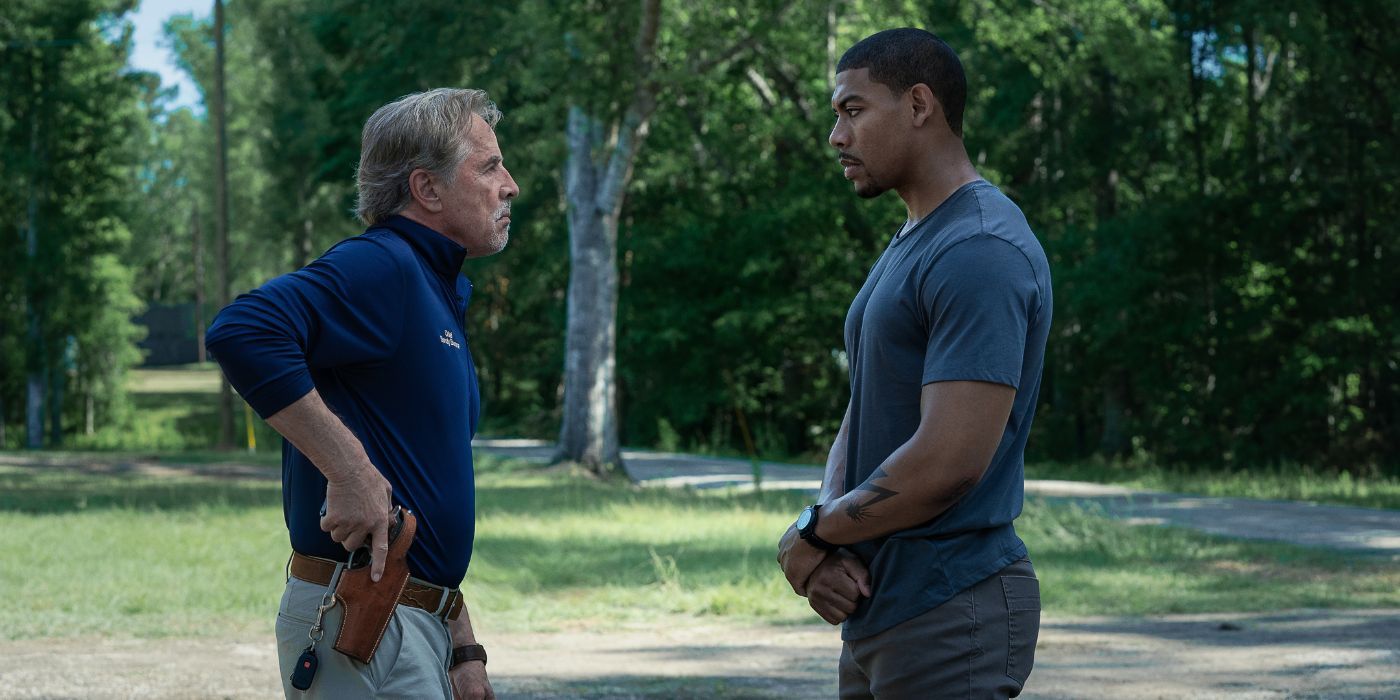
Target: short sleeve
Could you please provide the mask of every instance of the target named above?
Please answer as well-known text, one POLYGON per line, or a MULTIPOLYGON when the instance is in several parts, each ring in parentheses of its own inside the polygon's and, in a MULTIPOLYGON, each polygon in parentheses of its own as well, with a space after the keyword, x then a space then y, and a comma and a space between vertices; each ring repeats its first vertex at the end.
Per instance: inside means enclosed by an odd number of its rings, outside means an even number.
POLYGON ((405 288, 402 264, 384 243, 363 237, 346 240, 306 267, 277 278, 235 300, 217 316, 208 333, 205 344, 237 391, 265 419, 308 393, 313 387, 310 370, 367 364, 387 359, 396 349, 402 325, 402 310, 405 288))
POLYGON ((923 384, 945 381, 983 381, 1019 388, 1029 325, 1039 307, 1039 293, 1033 270, 1025 255, 1015 246, 1001 238, 985 234, 972 237, 953 245, 932 262, 922 281, 920 302, 929 330, 924 359, 923 384))

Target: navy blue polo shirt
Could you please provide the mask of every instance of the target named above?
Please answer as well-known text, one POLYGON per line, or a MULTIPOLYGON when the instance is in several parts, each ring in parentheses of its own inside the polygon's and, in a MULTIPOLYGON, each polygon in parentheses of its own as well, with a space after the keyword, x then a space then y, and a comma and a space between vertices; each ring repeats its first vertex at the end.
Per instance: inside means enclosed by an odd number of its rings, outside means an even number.
MULTIPOLYGON (((303 269, 276 278, 237 299, 216 316, 205 341, 208 349, 239 393, 262 418, 270 417, 314 389, 360 440, 369 458, 393 487, 393 500, 418 515, 418 530, 407 558, 413 575, 439 585, 454 587, 463 579, 471 557, 474 532, 474 476, 470 442, 478 424, 480 408, 477 378, 464 327, 464 315, 472 284, 459 272, 467 251, 436 231, 397 215, 356 237, 341 242, 303 269)), ((283 453, 284 512, 292 547, 303 554, 343 560, 347 553, 319 527, 319 511, 326 493, 326 480, 305 455, 284 440, 283 453)))
POLYGON ((992 185, 980 179, 962 186, 905 236, 892 241, 872 270, 848 311, 844 333, 852 379, 845 490, 849 491, 865 481, 896 450, 913 436, 921 420, 922 387, 944 381, 977 381, 1007 385, 1017 392, 999 445, 981 481, 952 507, 921 525, 848 547, 869 566, 873 591, 844 623, 843 639, 864 639, 933 609, 1028 554, 1013 525, 1023 506, 1024 452, 1034 415, 1054 303, 1047 258, 1019 208, 992 185))

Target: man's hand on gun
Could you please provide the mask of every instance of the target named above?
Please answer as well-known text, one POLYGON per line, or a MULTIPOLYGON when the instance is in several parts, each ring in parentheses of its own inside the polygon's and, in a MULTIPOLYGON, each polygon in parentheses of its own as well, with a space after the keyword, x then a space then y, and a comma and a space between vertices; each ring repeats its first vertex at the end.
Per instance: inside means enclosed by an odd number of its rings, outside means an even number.
POLYGON ((371 466, 360 470, 350 477, 328 481, 325 509, 320 520, 320 528, 329 533, 332 539, 343 546, 348 553, 363 546, 370 545, 371 563, 371 579, 376 582, 381 578, 389 545, 388 531, 392 523, 391 506, 392 487, 377 470, 371 466))

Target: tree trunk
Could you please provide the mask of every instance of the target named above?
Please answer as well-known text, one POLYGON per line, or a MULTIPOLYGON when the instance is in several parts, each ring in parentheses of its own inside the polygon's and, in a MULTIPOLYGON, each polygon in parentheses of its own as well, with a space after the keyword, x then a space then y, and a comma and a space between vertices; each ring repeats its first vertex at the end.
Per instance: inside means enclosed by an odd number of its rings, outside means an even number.
POLYGON ((1203 90, 1205 78, 1201 75, 1205 43, 1209 25, 1201 20, 1201 5, 1197 1, 1191 14, 1192 30, 1184 35, 1188 56, 1188 68, 1190 104, 1189 108, 1196 175, 1197 194, 1204 199, 1207 189, 1207 170, 1204 146, 1203 90))
POLYGON ((625 476, 619 449, 615 375, 616 357, 616 313, 618 297, 617 226, 625 192, 656 101, 658 84, 652 79, 660 12, 660 0, 642 0, 642 16, 637 45, 637 87, 620 123, 608 131, 616 135, 609 148, 604 149, 604 126, 579 105, 571 105, 566 130, 569 151, 565 175, 571 262, 568 296, 563 411, 556 462, 569 461, 581 464, 600 477, 625 476), (602 151, 602 163, 594 160, 594 151, 602 151))
POLYGON ((204 364, 207 360, 205 341, 206 324, 204 318, 205 292, 203 235, 198 204, 194 204, 191 220, 193 243, 194 285, 195 302, 194 313, 198 363, 204 364))
MULTIPOLYGON (((215 30, 215 94, 213 114, 216 131, 216 185, 215 190, 218 284, 216 298, 219 308, 226 307, 230 301, 230 286, 228 224, 227 180, 226 102, 224 57, 224 17, 222 0, 215 0, 214 8, 215 30)), ((233 393, 227 379, 220 373, 219 427, 219 448, 224 449, 233 449, 234 435, 233 393)))
POLYGON ((26 448, 39 450, 43 445, 44 384, 46 360, 40 325, 40 314, 37 298, 37 256, 38 236, 37 232, 39 159, 39 127, 38 122, 41 104, 36 104, 31 115, 29 193, 27 207, 25 239, 28 271, 26 285, 27 339, 29 354, 26 405, 26 448))
MULTIPOLYGON (((307 215, 303 219, 299 238, 296 244, 297 258, 294 262, 294 268, 299 269, 312 262, 314 233, 314 221, 311 216, 307 215)), ((307 206, 304 202, 302 211, 305 212, 307 206)))
POLYGON ((292 236, 292 247, 293 251, 292 268, 299 269, 309 264, 312 260, 314 232, 314 220, 310 213, 315 189, 314 183, 302 183, 297 199, 297 209, 302 215, 301 225, 292 236))
POLYGON ((57 362, 51 366, 50 383, 50 391, 48 399, 48 418, 49 422, 48 437, 48 445, 53 448, 61 447, 63 442, 62 414, 69 354, 66 347, 57 362))
POLYGON ((615 364, 618 279, 616 260, 617 218, 598 210, 599 174, 591 155, 600 126, 576 106, 571 108, 567 127, 569 147, 566 181, 571 265, 567 302, 567 327, 564 378, 565 385, 562 421, 557 459, 578 462, 599 475, 607 475, 621 466, 616 415, 615 364))
POLYGON ((1246 51, 1246 78, 1245 85, 1246 117, 1245 137, 1246 143, 1245 156, 1248 187, 1252 189, 1262 184, 1262 175, 1260 170, 1259 145, 1259 104, 1256 94, 1259 82, 1257 73, 1258 51, 1255 28, 1251 25, 1246 25, 1243 29, 1246 51))

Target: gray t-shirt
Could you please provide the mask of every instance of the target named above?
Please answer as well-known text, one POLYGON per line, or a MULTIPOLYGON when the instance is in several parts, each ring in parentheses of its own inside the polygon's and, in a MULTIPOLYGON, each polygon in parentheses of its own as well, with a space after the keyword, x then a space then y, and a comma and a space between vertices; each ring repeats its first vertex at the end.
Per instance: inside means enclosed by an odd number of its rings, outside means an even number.
POLYGON ((1052 290, 1047 259, 1020 209, 991 184, 979 179, 960 188, 906 235, 891 242, 871 271, 847 314, 845 332, 852 391, 845 486, 848 492, 866 480, 919 427, 921 387, 937 381, 972 380, 1008 385, 1018 391, 1000 444, 981 482, 958 503, 926 524, 849 547, 870 566, 873 592, 844 624, 843 639, 866 638, 934 608, 1027 554, 1011 523, 1023 510, 1024 450, 1035 409, 1052 312, 1052 290))

